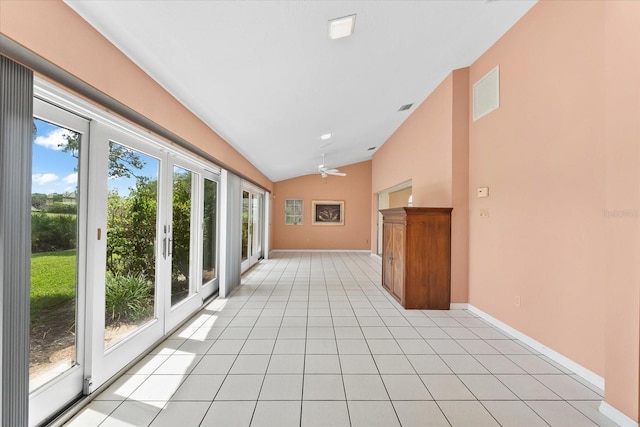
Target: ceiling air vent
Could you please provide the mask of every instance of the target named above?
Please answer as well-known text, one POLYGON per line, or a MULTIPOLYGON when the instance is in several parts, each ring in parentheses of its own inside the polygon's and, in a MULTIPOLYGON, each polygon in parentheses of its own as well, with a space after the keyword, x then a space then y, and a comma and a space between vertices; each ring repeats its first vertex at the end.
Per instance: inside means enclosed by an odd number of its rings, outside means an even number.
POLYGON ((366 150, 368 151, 372 151, 376 149, 378 147, 373 146, 371 147, 370 147, 366 150))
POLYGON ((405 111, 411 108, 413 104, 412 103, 410 104, 406 104, 401 106, 398 111, 405 111))
POLYGON ((499 66, 497 66, 490 71, 473 85, 473 122, 497 109, 499 106, 499 66))

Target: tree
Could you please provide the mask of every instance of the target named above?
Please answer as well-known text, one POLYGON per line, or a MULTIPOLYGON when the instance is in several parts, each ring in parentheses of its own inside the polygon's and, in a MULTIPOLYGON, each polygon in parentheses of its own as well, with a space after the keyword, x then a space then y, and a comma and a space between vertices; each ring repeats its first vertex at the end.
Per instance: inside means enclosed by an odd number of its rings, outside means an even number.
MULTIPOLYGON (((146 164, 136 153, 134 150, 116 143, 110 142, 109 158, 108 163, 108 173, 110 178, 115 178, 124 177, 129 178, 131 177, 140 178, 134 171, 142 170, 146 164)), ((70 153, 73 157, 78 158, 79 154, 81 134, 74 132, 70 132, 64 135, 65 142, 58 145, 65 152, 70 153)), ((74 169, 77 171, 77 167, 74 169)))
POLYGON ((32 196, 32 206, 37 209, 41 210, 45 208, 47 199, 47 195, 43 193, 33 193, 32 196))

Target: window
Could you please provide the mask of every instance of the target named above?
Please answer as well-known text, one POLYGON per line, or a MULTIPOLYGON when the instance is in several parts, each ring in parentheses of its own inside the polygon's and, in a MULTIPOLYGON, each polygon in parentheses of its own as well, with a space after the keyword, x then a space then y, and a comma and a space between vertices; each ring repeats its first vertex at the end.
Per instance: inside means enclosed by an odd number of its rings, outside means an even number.
POLYGON ((285 199, 285 225, 303 225, 303 199, 285 199))

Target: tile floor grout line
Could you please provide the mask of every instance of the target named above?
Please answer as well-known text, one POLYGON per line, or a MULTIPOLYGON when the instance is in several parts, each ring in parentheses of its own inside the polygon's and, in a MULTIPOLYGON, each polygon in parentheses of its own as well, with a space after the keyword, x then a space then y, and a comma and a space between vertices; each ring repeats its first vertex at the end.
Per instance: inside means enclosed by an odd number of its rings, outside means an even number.
MULTIPOLYGON (((376 271, 381 266, 373 258, 352 253, 304 254, 287 253, 262 262, 244 278, 227 300, 231 303, 227 308, 219 307, 185 325, 182 336, 177 330, 147 361, 154 367, 141 377, 137 374, 117 387, 125 386, 130 379, 133 387, 122 399, 97 401, 109 413, 94 421, 105 425, 135 411, 130 404, 125 411, 123 403, 141 399, 128 399, 147 381, 163 372, 178 372, 182 359, 175 358, 192 348, 197 361, 158 411, 146 416, 146 423, 159 422, 164 413, 176 410, 172 402, 201 402, 202 414, 192 425, 203 425, 209 413, 219 407, 215 402, 230 375, 247 375, 256 368, 249 362, 247 372, 231 374, 244 349, 248 357, 262 355, 267 364, 255 399, 251 400, 252 408, 250 422, 260 422, 264 413, 258 407, 278 341, 300 340, 298 332, 292 332, 289 338, 279 338, 285 327, 298 327, 304 315, 304 328, 302 352, 302 386, 299 403, 282 407, 300 413, 296 425, 307 425, 302 418, 305 406, 304 384, 311 341, 317 340, 318 354, 337 358, 344 399, 336 400, 347 407, 342 416, 344 425, 355 425, 366 416, 362 408, 380 408, 389 422, 396 423, 418 408, 432 408, 417 403, 430 401, 441 419, 450 425, 461 416, 454 405, 457 401, 499 424, 502 411, 514 406, 494 405, 488 402, 518 402, 528 409, 527 416, 537 417, 547 424, 577 416, 585 423, 600 423, 594 402, 602 401, 602 393, 578 380, 575 373, 566 371, 512 337, 491 326, 463 319, 479 319, 467 310, 407 312, 381 288, 376 271), (194 372, 215 344, 243 336, 239 350, 230 349, 231 363, 211 400, 189 400, 172 400, 187 379, 202 375, 194 372), (348 402, 377 402, 362 395, 362 399, 349 399, 347 393, 345 363, 358 362, 358 356, 365 356, 373 361, 376 373, 358 374, 357 363, 353 375, 379 377, 385 392, 384 405, 360 406, 355 419, 348 402), (404 376, 409 384, 420 384, 429 394, 430 399, 424 400, 422 394, 403 396, 402 402, 415 402, 410 405, 396 405, 382 376, 376 355, 385 362, 406 361, 411 374, 403 374, 404 369, 392 368, 387 376, 394 384, 404 376), (455 378, 472 399, 437 399, 427 384, 436 376, 455 378), (507 384, 516 381, 515 376, 521 376, 544 391, 539 395, 528 393, 537 399, 522 400, 507 384), (421 374, 415 359, 427 355, 439 361, 450 372, 421 374), (482 384, 489 385, 496 381, 517 400, 481 390, 482 384), (214 336, 209 346, 187 347, 195 334, 204 335, 203 342, 214 336), (417 330, 422 327, 432 328, 436 338, 426 338, 417 330), (437 347, 432 347, 441 340, 447 340, 460 348, 437 347), (274 339, 268 338, 273 332, 256 333, 263 327, 276 328, 274 339), (225 320, 217 328, 210 318, 215 316, 225 320), (546 408, 561 408, 559 415, 546 408), (429 319, 432 325, 422 326, 427 322, 413 319, 429 319), (325 328, 330 328, 334 336, 328 337, 325 328), (504 398, 479 400, 484 396, 504 398), (282 312, 265 310, 281 307, 282 312), (232 333, 235 327, 246 329, 232 333), (371 337, 364 336, 367 329, 371 337)), ((285 345, 283 354, 299 354, 300 347, 285 345)), ((265 402, 285 402, 269 398, 265 402)))

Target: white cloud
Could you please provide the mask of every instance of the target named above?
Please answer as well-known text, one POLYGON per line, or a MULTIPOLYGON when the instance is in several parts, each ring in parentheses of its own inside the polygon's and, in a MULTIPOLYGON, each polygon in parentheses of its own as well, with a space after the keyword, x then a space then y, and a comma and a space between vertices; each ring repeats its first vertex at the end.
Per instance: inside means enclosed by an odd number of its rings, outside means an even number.
POLYGON ((46 148, 58 151, 62 150, 62 145, 66 143, 67 141, 65 137, 73 134, 73 132, 69 130, 61 128, 57 128, 48 134, 44 136, 39 136, 34 140, 35 144, 42 146, 46 148))
POLYGON ((47 173, 43 174, 33 174, 32 177, 32 181, 38 184, 43 185, 56 181, 59 177, 56 175, 52 173, 47 173))
POLYGON ((68 175, 62 179, 63 182, 69 184, 77 184, 78 180, 77 173, 73 173, 68 175))

